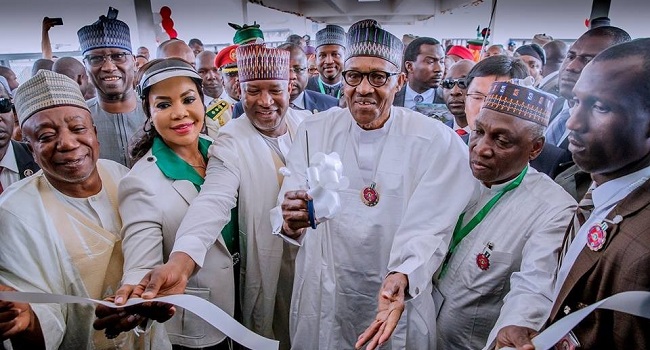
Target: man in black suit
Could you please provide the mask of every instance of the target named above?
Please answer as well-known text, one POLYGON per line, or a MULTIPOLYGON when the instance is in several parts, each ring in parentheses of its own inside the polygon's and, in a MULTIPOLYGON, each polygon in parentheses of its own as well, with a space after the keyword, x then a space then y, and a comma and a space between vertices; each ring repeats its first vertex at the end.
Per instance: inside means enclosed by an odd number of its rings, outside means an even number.
MULTIPOLYGON (((314 91, 306 90, 307 81, 309 77, 307 70, 307 57, 303 50, 299 45, 292 43, 285 43, 277 47, 286 50, 290 52, 290 84, 291 88, 290 99, 290 107, 299 110, 307 110, 313 113, 324 111, 330 108, 338 105, 338 100, 331 96, 314 91)), ((237 118, 244 113, 241 101, 234 104, 233 114, 233 118, 237 118)))
POLYGON ((405 49, 403 65, 408 75, 408 83, 399 91, 395 95, 393 105, 405 107, 413 109, 418 104, 426 103, 429 104, 445 104, 441 89, 439 89, 440 83, 442 82, 445 69, 444 60, 445 54, 444 49, 438 40, 428 37, 419 37, 411 42, 405 49))
POLYGON ((13 105, 8 93, 4 87, 0 84, 0 194, 12 183, 31 175, 40 169, 34 161, 31 153, 26 144, 21 143, 11 140, 14 128, 14 116, 13 105))

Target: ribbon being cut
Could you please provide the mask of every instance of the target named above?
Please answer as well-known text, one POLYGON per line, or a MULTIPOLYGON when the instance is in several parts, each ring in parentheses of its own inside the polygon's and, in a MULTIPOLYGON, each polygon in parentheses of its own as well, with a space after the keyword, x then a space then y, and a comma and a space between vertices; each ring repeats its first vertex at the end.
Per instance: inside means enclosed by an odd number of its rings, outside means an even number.
POLYGON ((255 350, 276 350, 280 347, 278 341, 265 338, 249 330, 242 325, 217 306, 204 299, 191 295, 185 294, 166 296, 146 300, 138 298, 131 299, 123 306, 117 306, 111 302, 75 296, 44 293, 10 292, 0 292, 0 300, 7 301, 30 303, 52 303, 61 304, 65 303, 90 304, 100 304, 112 308, 121 308, 154 301, 168 303, 182 308, 195 314, 226 335, 236 342, 247 348, 255 350))

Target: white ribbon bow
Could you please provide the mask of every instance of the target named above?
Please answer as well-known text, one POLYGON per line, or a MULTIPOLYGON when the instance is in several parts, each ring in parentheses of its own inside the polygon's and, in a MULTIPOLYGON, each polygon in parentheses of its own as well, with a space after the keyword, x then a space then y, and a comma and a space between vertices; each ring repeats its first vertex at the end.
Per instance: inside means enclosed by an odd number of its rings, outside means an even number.
POLYGON ((320 223, 333 218, 341 208, 340 199, 338 192, 345 189, 349 186, 349 178, 342 176, 342 163, 337 152, 333 152, 328 155, 318 151, 312 158, 306 175, 309 188, 307 192, 313 199, 314 211, 315 220, 320 223))

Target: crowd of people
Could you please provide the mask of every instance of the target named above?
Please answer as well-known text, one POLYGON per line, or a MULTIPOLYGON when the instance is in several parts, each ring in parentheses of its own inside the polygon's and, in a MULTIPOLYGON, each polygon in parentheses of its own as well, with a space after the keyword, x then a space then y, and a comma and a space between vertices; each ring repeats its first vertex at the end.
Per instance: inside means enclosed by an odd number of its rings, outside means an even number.
MULTIPOLYGON (((0 67, 0 290, 72 295, 114 302, 119 308, 81 304, 46 304, 0 301, 0 349, 239 349, 238 344, 191 312, 158 301, 125 307, 129 299, 188 293, 210 301, 253 332, 278 341, 281 349, 492 349, 506 346, 533 350, 532 338, 565 316, 624 290, 650 291, 650 214, 650 84, 650 38, 633 39, 623 29, 598 21, 571 44, 556 40, 535 44, 485 47, 478 57, 466 46, 444 44, 432 37, 410 37, 406 44, 371 18, 354 23, 348 30, 328 24, 312 38, 293 34, 279 47, 266 46, 260 25, 230 25, 235 31, 232 45, 212 53, 198 39, 162 41, 153 59, 145 46, 133 51, 128 24, 109 14, 77 31, 83 62, 72 57, 46 58, 35 63, 31 78, 20 84, 9 67, 0 67), (313 159, 330 154, 347 185, 333 191, 337 209, 330 215, 319 215, 322 192, 314 190, 313 159)), ((650 348, 650 320, 613 310, 596 310, 558 342, 562 349, 650 348)), ((46 17, 43 23, 44 38, 52 23, 46 17)))

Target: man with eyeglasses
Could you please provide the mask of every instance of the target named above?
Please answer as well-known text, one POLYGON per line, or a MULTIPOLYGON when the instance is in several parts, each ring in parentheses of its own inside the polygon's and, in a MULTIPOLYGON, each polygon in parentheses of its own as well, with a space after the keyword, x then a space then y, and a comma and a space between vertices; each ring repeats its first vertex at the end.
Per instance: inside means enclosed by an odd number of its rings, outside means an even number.
POLYGON ((12 184, 37 172, 40 168, 34 161, 32 154, 27 145, 27 144, 12 140, 12 137, 15 125, 14 120, 14 110, 12 100, 8 92, 4 86, 0 84, 0 195, 12 184))
POLYGON ((393 309, 407 309, 398 327, 399 336, 387 341, 386 349, 430 349, 435 347, 435 311, 431 294, 433 274, 442 262, 453 225, 473 194, 472 177, 467 164, 467 148, 451 129, 412 110, 392 105, 395 94, 404 86, 406 77, 401 71, 403 45, 400 39, 382 29, 376 21, 368 19, 353 24, 348 33, 347 52, 343 70, 345 109, 334 108, 306 119, 299 128, 287 161, 291 176, 285 178, 280 194, 280 204, 272 212, 275 233, 300 248, 297 256, 291 314, 292 347, 298 349, 352 349, 366 327, 380 326, 393 309), (304 189, 308 159, 318 153, 337 152, 341 158, 343 175, 349 178, 349 188, 338 191, 341 208, 332 219, 311 226, 307 201, 311 199, 304 189), (432 198, 454 198, 443 205, 432 205, 432 198))
POLYGON ((127 24, 117 19, 117 10, 110 8, 107 16, 102 16, 95 23, 82 27, 77 33, 87 72, 97 90, 97 97, 87 101, 97 131, 100 144, 100 158, 109 159, 130 167, 129 146, 134 135, 142 129, 146 118, 134 90, 135 60, 132 53, 129 28, 127 24))
POLYGON ((466 79, 466 83, 467 87, 465 103, 465 110, 467 122, 470 130, 475 130, 475 121, 489 91, 491 84, 496 81, 507 81, 514 78, 518 79, 522 79, 528 76, 528 70, 526 66, 523 62, 504 55, 498 55, 485 58, 477 63, 469 72, 466 79))
MULTIPOLYGON (((331 96, 318 92, 305 89, 308 81, 309 75, 307 72, 307 58, 305 53, 300 45, 293 43, 284 43, 276 47, 290 52, 290 79, 289 81, 291 89, 290 96, 290 107, 297 110, 305 110, 311 113, 317 113, 338 105, 338 100, 331 96)), ((244 113, 241 101, 234 105, 233 113, 233 117, 237 118, 244 113)))
POLYGON ((467 122, 465 111, 465 94, 467 90, 467 83, 465 78, 475 63, 470 60, 462 60, 455 63, 447 69, 446 77, 442 82, 443 92, 443 96, 446 105, 452 115, 454 120, 453 129, 467 145, 469 141, 469 135, 471 131, 467 122))

